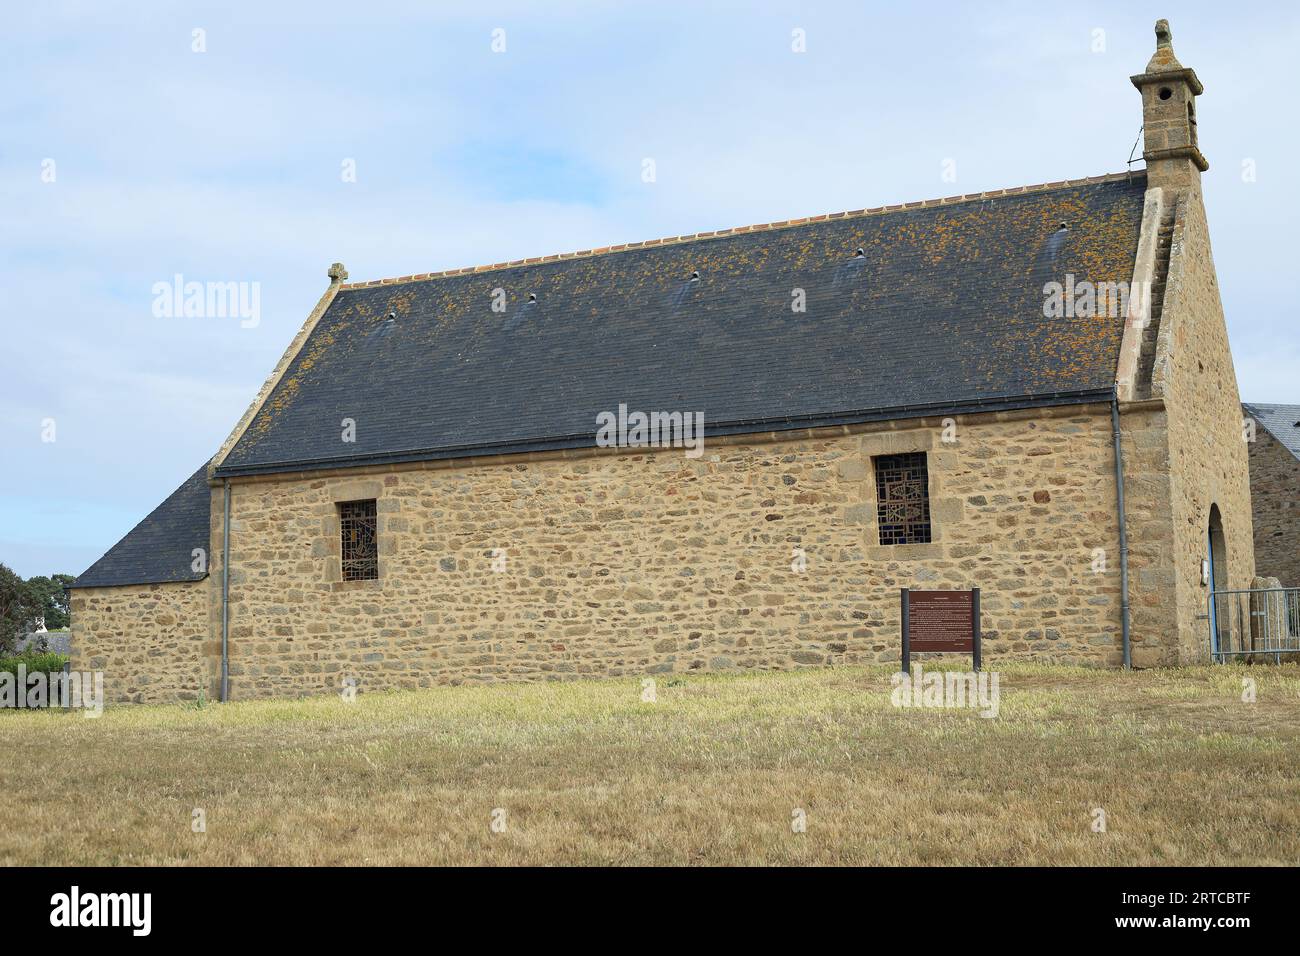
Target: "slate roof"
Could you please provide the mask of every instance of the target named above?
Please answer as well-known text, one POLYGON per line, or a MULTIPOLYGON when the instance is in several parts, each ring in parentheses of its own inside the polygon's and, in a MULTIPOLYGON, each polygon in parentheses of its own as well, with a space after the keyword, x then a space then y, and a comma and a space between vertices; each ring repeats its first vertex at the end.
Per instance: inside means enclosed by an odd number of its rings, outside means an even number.
POLYGON ((1300 405, 1285 405, 1254 403, 1243 403, 1244 410, 1253 418, 1271 435, 1290 451, 1293 456, 1300 460, 1300 405))
POLYGON ((1146 175, 1135 173, 844 214, 398 280, 344 285, 216 474, 232 475, 595 445, 596 415, 625 403, 630 410, 704 412, 707 435, 1096 399, 1113 388, 1124 318, 1044 318, 1044 283, 1051 281, 1130 282, 1133 273, 1146 175), (345 417, 356 421, 355 443, 340 440, 345 417), (792 311, 796 288, 806 294, 806 312, 792 311), (505 313, 490 308, 497 288, 505 293, 505 313))
POLYGON ((197 581, 207 576, 192 570, 193 548, 209 548, 210 490, 205 477, 209 463, 205 463, 138 525, 69 586, 73 588, 103 587, 139 584, 197 581))

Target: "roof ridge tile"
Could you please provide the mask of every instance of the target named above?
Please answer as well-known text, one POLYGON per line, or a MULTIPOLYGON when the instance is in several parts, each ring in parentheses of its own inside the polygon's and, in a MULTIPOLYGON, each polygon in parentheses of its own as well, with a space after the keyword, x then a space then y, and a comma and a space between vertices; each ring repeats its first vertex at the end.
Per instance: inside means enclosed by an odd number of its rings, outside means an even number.
POLYGON ((786 228, 815 223, 975 201, 1108 182, 1128 181, 1146 174, 1142 172, 1121 172, 965 194, 811 216, 763 223, 758 223, 681 235, 623 243, 571 252, 373 280, 341 283, 340 290, 353 290, 487 272, 528 265, 608 254, 637 249, 709 239, 723 238, 752 232, 786 228))

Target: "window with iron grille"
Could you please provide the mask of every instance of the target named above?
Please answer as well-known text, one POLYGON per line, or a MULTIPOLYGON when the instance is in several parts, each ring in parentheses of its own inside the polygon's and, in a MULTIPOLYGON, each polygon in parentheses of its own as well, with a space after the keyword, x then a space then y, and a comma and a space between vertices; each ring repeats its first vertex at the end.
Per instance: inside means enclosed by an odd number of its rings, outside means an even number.
POLYGON ((377 533, 376 501, 372 500, 346 502, 338 504, 341 530, 341 568, 343 581, 378 579, 377 550, 377 533))
POLYGON ((880 544, 884 545, 926 543, 932 541, 926 453, 922 452, 875 457, 874 461, 878 508, 877 512, 880 544))

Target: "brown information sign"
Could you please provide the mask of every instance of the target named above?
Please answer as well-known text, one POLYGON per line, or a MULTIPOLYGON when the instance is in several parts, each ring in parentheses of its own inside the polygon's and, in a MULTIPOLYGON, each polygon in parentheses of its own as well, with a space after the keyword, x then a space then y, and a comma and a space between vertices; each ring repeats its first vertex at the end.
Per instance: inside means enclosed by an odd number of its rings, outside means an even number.
POLYGON ((902 650, 903 666, 906 671, 910 666, 910 654, 918 652, 948 652, 971 653, 976 671, 980 666, 980 596, 978 588, 966 591, 911 590, 906 588, 901 590, 903 646, 902 650))
POLYGON ((973 594, 969 591, 910 591, 909 641, 913 652, 926 651, 971 652, 973 644, 973 594))

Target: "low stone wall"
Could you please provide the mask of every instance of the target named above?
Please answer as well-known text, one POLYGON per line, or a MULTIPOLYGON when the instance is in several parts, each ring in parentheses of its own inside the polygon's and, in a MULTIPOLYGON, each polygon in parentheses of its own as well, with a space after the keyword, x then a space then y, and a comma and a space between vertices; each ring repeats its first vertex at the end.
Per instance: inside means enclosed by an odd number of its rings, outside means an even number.
POLYGON ((1293 596, 1283 591, 1281 581, 1273 577, 1257 577, 1251 581, 1251 589, 1258 591, 1273 592, 1252 595, 1249 604, 1251 617, 1253 648, 1289 646, 1300 630, 1300 625, 1293 608, 1293 596))
POLYGON ((70 633, 66 631, 43 631, 39 632, 29 632, 20 637, 15 646, 16 653, 21 653, 28 650, 37 651, 43 647, 48 652, 66 655, 70 653, 70 633))
POLYGON ((208 637, 208 583, 200 581, 101 588, 73 589, 71 599, 71 656, 73 670, 103 671, 106 702, 165 703, 195 699, 209 687, 210 676, 204 647, 208 637))

